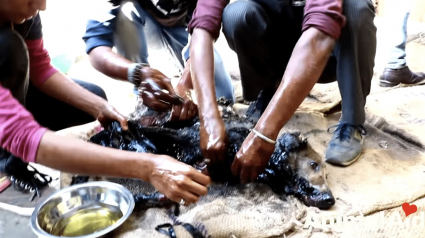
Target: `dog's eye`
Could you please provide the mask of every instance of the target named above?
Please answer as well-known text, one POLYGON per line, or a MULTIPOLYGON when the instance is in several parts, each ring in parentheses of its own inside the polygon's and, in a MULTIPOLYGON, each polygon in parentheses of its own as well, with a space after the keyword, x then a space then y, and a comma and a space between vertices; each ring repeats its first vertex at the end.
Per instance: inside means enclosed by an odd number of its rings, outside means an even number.
POLYGON ((310 162, 310 165, 313 170, 316 170, 318 166, 319 165, 315 162, 310 162))

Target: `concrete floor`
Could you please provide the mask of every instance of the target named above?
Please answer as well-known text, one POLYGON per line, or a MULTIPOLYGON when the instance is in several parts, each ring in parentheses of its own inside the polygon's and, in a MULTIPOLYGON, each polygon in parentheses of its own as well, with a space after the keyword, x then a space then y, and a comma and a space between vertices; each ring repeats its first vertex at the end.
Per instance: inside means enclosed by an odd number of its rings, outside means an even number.
MULTIPOLYGON (((135 99, 131 92, 132 86, 129 84, 110 79, 102 75, 91 68, 84 51, 84 43, 81 38, 85 28, 85 20, 88 15, 93 13, 90 6, 76 11, 72 10, 84 3, 85 4, 89 3, 99 9, 98 0, 89 1, 81 0, 60 0, 56 1, 48 1, 48 10, 42 14, 46 49, 50 51, 52 56, 63 54, 70 54, 76 57, 80 57, 81 61, 73 66, 69 73, 71 77, 82 79, 95 83, 103 87, 107 94, 109 101, 119 111, 125 115, 131 112, 135 103, 135 99), (78 11, 78 18, 76 21, 75 14, 78 11), (64 43, 68 47, 63 47, 64 43)), ((36 237, 32 232, 29 225, 29 218, 16 215, 9 212, 0 210, 0 238, 31 238, 36 237)), ((425 71, 425 61, 423 58, 425 54, 425 45, 421 45, 416 43, 409 43, 407 51, 408 55, 408 62, 412 69, 425 71)), ((234 53, 227 48, 224 37, 220 37, 217 43, 218 49, 221 53, 223 60, 230 71, 237 70, 237 59, 234 53)), ((383 59, 385 46, 385 39, 388 37, 386 32, 378 30, 378 47, 375 71, 379 74, 384 63, 383 59)), ((425 31, 423 24, 411 23, 409 29, 412 36, 425 31)), ((380 19, 377 19, 378 27, 380 19)))
POLYGON ((17 215, 14 214, 6 211, 0 210, 0 237, 3 238, 37 238, 37 237, 32 231, 29 224, 29 219, 30 218, 17 215))

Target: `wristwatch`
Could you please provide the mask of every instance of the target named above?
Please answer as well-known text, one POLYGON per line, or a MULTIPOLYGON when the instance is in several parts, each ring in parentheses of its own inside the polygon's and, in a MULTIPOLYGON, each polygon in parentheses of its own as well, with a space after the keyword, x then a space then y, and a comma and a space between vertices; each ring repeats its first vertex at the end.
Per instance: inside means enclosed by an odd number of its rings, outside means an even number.
POLYGON ((128 81, 135 85, 137 88, 140 84, 140 73, 142 68, 144 67, 148 67, 151 65, 144 63, 133 63, 128 67, 128 71, 127 76, 128 81))

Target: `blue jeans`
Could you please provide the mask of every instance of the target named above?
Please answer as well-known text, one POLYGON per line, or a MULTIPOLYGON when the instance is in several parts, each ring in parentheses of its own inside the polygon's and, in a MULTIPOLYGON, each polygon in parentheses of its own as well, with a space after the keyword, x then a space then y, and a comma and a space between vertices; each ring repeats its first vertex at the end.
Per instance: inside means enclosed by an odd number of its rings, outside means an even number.
MULTIPOLYGON (((117 22, 114 37, 114 43, 118 53, 133 62, 144 63, 149 64, 148 59, 149 51, 165 52, 173 58, 176 67, 182 72, 185 66, 185 62, 189 57, 188 39, 189 35, 185 27, 181 26, 173 27, 166 27, 157 22, 153 17, 140 6, 137 0, 130 0, 121 2, 121 8, 117 18, 117 22)), ((220 56, 217 51, 214 51, 215 71, 215 80, 216 96, 234 100, 234 96, 232 83, 230 75, 224 66, 220 56)))
POLYGON ((408 6, 407 1, 403 6, 396 4, 391 5, 392 7, 388 19, 385 19, 388 29, 393 29, 390 37, 385 40, 390 42, 391 48, 389 51, 388 60, 386 68, 393 69, 399 69, 403 68, 407 66, 406 61, 406 52, 407 30, 407 24, 410 13, 410 9, 408 6))

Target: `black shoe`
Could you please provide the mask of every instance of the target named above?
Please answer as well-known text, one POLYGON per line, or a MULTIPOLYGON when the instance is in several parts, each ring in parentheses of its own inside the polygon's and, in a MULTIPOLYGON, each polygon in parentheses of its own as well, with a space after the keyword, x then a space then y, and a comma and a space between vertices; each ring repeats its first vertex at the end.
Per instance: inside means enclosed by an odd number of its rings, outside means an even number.
POLYGON ((27 163, 23 162, 23 160, 13 155, 9 152, 5 150, 0 148, 0 173, 7 175, 12 183, 12 186, 14 189, 23 193, 32 193, 31 198, 28 200, 32 201, 36 196, 41 198, 41 192, 43 188, 47 186, 52 181, 51 177, 45 174, 41 173, 27 163), (31 170, 28 169, 31 168, 31 170))

